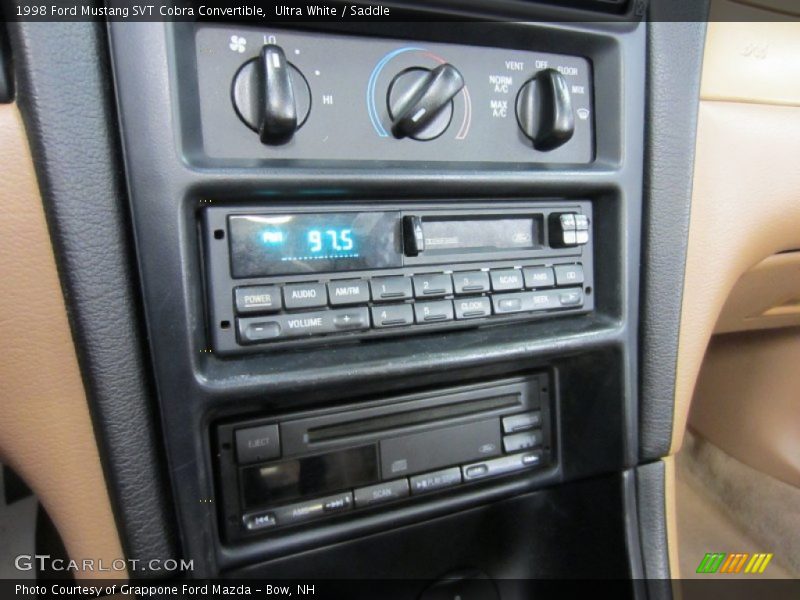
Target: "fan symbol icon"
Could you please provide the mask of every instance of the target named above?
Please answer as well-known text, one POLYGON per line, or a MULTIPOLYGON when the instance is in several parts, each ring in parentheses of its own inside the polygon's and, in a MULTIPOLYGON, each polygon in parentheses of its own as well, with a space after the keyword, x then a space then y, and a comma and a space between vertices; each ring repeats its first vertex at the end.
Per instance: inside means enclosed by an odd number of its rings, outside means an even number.
POLYGON ((244 38, 236 35, 232 35, 230 39, 229 47, 232 51, 236 52, 241 53, 245 52, 247 40, 244 38))

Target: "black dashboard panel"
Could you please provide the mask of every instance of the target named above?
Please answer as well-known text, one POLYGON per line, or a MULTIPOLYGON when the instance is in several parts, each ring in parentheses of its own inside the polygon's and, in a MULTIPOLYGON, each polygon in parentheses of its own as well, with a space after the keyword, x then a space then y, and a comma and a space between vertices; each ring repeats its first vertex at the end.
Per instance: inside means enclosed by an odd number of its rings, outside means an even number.
POLYGON ((593 157, 593 93, 591 67, 587 58, 511 49, 337 35, 319 35, 299 31, 221 26, 200 26, 194 33, 202 152, 210 158, 244 160, 304 159, 309 160, 368 160, 379 157, 383 160, 450 161, 453 157, 465 161, 553 163, 589 163, 593 157), (300 86, 309 97, 300 108, 298 132, 288 144, 265 146, 230 106, 236 103, 235 78, 244 65, 256 60, 262 45, 269 43, 284 47, 286 59, 299 75, 295 94, 300 86), (419 144, 414 139, 394 140, 390 112, 397 89, 410 70, 431 69, 443 64, 451 64, 463 75, 464 87, 454 96, 446 114, 450 126, 429 143, 419 144), (575 129, 571 140, 555 151, 536 150, 518 127, 517 105, 523 85, 546 69, 554 69, 564 76, 572 99, 575 129))
MULTIPOLYGON (((429 22, 383 29, 370 27, 278 32, 274 40, 208 24, 110 23, 109 32, 145 312, 183 552, 195 561, 195 577, 242 573, 268 575, 281 564, 306 577, 322 576, 330 556, 358 552, 371 537, 398 543, 389 529, 441 536, 451 525, 482 532, 485 517, 494 521, 492 543, 511 540, 515 577, 559 577, 571 562, 562 556, 532 563, 525 554, 553 539, 547 531, 520 538, 515 523, 547 518, 549 501, 567 495, 562 515, 577 524, 591 517, 578 496, 595 477, 598 501, 620 516, 636 509, 631 470, 638 461, 637 347, 645 69, 645 25, 598 23, 586 24, 460 23, 456 29, 429 22), (432 436, 422 430, 373 439, 368 435, 307 455, 289 453, 289 423, 344 414, 343 428, 363 409, 455 395, 471 386, 492 389, 547 373, 547 446, 542 467, 452 486, 439 484, 496 468, 496 459, 516 460, 517 452, 498 449, 450 454, 469 436, 510 445, 498 414, 432 436), (395 233, 369 238, 369 268, 340 270, 354 231, 346 219, 324 230, 300 219, 298 229, 253 229, 263 244, 274 244, 300 232, 307 255, 279 254, 303 270, 325 242, 334 258, 312 273, 276 272, 269 260, 231 260, 230 218, 342 214, 353 210, 390 215, 395 233), (376 278, 394 276, 411 292, 386 304, 416 314, 416 276, 444 289, 440 299, 458 311, 457 273, 467 269, 489 279, 487 319, 464 328, 414 323, 385 336, 378 328, 383 298, 376 299, 376 278), (346 292, 362 299, 355 306, 374 329, 339 342, 324 336, 274 346, 261 339, 242 345, 242 323, 270 332, 290 321, 323 323, 338 308, 313 304, 339 280, 355 281, 346 292), (412 468, 407 484, 422 476, 439 490, 377 509, 350 509, 361 491, 384 480, 385 460, 405 434, 444 458, 412 468), (582 266, 584 282, 552 293, 575 293, 581 304, 521 318, 495 315, 501 299, 520 306, 542 295, 544 283, 525 285, 525 268, 576 272, 582 266), (398 76, 413 69, 400 97, 382 104, 367 94, 375 65, 398 48, 398 40, 430 49, 461 73, 437 64, 388 62, 398 76), (414 216, 423 228, 432 211, 468 223, 481 215, 514 217, 504 226, 473 230, 474 245, 440 233, 415 237, 414 216), (338 79, 316 84, 339 47, 344 57, 364 47, 364 60, 352 60, 338 79), (259 432, 249 438, 257 460, 231 462, 238 430, 259 432), (514 116, 491 116, 493 94, 523 99, 514 116), (457 141, 467 104, 464 89, 470 90, 474 131, 457 141), (412 245, 447 238, 438 259, 412 245), (523 64, 523 76, 494 71, 497 60, 523 64), (245 60, 255 59, 245 82, 234 83, 245 60), (578 215, 588 216, 585 242, 579 245, 578 215), (238 535, 239 526, 269 529, 265 534, 238 535), (401 257, 400 266, 379 261, 382 251, 401 257), (302 81, 289 68, 302 70, 311 98, 309 110, 302 81), (320 561, 303 562, 300 552, 314 552, 320 561), (303 517, 294 526, 279 526, 294 514, 303 517), (333 152, 326 135, 343 141, 333 152), (237 288, 260 288, 243 294, 238 305, 237 288), (253 128, 242 122, 243 113, 253 116, 253 128), (329 519, 315 517, 328 509, 337 513, 329 519)), ((587 536, 582 551, 602 552, 610 538, 623 558, 608 561, 608 576, 627 577, 641 572, 636 521, 613 517, 597 519, 597 536, 587 536)), ((497 562, 477 551, 462 556, 494 577, 504 575, 497 562)), ((423 572, 400 560, 394 572, 376 556, 371 563, 389 578, 423 572)), ((441 553, 426 565, 425 577, 450 569, 450 557, 441 553)), ((408 427, 437 428, 412 413, 408 427)), ((373 80, 391 96, 383 70, 373 80)))

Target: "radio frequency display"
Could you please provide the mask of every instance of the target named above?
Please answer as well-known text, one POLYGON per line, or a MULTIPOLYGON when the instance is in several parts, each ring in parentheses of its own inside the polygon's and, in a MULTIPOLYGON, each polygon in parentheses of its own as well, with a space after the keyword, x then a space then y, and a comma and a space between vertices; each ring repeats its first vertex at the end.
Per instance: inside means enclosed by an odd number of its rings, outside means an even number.
POLYGON ((235 278, 396 267, 402 264, 399 236, 399 212, 354 212, 345 213, 258 215, 238 215, 229 217, 232 271, 235 278))

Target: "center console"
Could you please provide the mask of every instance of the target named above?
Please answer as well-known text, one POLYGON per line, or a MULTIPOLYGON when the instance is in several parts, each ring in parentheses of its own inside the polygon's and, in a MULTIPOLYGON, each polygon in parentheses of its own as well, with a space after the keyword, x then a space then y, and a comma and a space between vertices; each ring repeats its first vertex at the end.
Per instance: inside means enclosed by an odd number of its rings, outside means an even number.
POLYGON ((632 469, 637 461, 636 339, 642 178, 645 36, 643 25, 623 19, 616 22, 516 23, 332 23, 285 27, 207 22, 111 23, 110 37, 137 250, 169 472, 177 505, 182 553, 195 561, 195 576, 380 577, 419 580, 421 586, 459 569, 475 569, 493 579, 564 576, 578 567, 584 576, 635 577, 641 573, 632 469), (443 547, 446 537, 465 543, 457 551, 443 547))

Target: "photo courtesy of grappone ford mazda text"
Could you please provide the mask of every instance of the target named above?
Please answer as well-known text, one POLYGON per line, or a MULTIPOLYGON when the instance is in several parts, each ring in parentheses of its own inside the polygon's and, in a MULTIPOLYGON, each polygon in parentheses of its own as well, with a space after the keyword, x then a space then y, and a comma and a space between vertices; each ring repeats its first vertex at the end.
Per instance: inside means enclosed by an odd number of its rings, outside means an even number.
POLYGON ((0 0, 0 600, 41 598, 515 600, 597 596, 640 600, 800 598, 800 2, 794 0, 318 0, 305 3, 203 0, 0 0))

